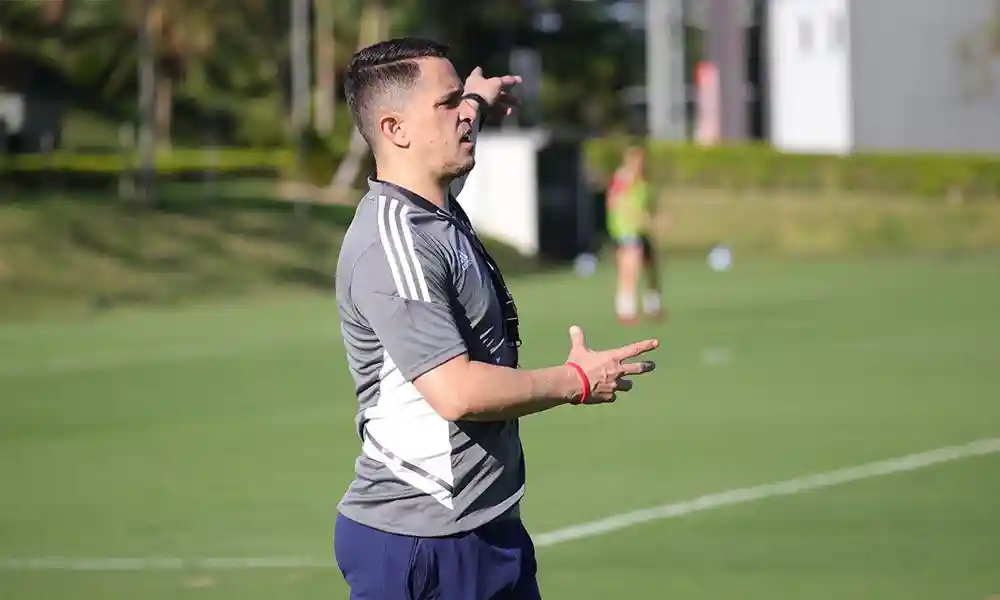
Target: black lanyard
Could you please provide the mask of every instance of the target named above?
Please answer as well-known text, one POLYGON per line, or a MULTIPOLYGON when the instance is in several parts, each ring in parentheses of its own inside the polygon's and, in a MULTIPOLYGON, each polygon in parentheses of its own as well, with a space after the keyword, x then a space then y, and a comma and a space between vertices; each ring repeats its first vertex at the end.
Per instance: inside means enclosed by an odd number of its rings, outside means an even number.
POLYGON ((487 265, 503 318, 505 342, 512 348, 515 368, 519 367, 519 348, 521 344, 519 333, 519 321, 516 304, 504 280, 498 265, 473 230, 470 219, 455 199, 450 198, 450 205, 455 214, 439 209, 437 213, 457 226, 470 242, 474 249, 487 265))

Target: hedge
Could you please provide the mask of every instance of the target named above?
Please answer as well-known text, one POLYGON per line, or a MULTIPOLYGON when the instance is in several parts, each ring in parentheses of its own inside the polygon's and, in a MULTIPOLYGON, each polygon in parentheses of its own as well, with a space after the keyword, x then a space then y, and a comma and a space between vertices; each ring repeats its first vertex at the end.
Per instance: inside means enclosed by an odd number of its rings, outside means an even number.
MULTIPOLYGON (((847 155, 788 154, 757 144, 707 147, 654 142, 648 145, 648 169, 651 180, 660 185, 759 190, 834 191, 886 195, 911 195, 929 198, 1000 199, 1000 156, 940 154, 885 154, 859 153, 847 155)), ((302 169, 296 167, 294 151, 284 148, 270 149, 222 148, 218 149, 180 148, 156 152, 156 173, 167 178, 209 174, 269 173, 276 176, 300 173, 313 182, 327 181, 344 150, 317 140, 310 140, 302 169)), ((82 153, 58 151, 48 155, 0 155, 0 176, 58 177, 113 178, 139 167, 138 154, 110 153, 82 153)), ((599 185, 606 184, 618 163, 625 147, 637 139, 619 137, 591 139, 585 143, 584 152, 592 180, 599 185)))
MULTIPOLYGON (((294 163, 294 155, 288 150, 242 149, 221 148, 217 150, 205 149, 179 148, 156 152, 154 163, 157 172, 167 174, 186 171, 222 171, 252 168, 289 169, 294 163)), ((0 158, 0 172, 27 173, 42 171, 55 171, 113 175, 139 168, 141 163, 139 153, 81 153, 69 151, 57 151, 50 154, 20 154, 0 158)))
MULTIPOLYGON (((235 176, 252 175, 303 179, 315 183, 327 183, 347 148, 327 144, 320 140, 307 140, 301 165, 297 165, 295 151, 285 148, 173 148, 155 152, 154 167, 158 177, 165 179, 184 179, 210 175, 219 176, 235 176)), ((32 154, 0 155, 0 176, 15 181, 35 181, 110 182, 141 167, 141 158, 137 152, 122 153, 108 152, 80 152, 59 150, 50 154, 32 154)))
MULTIPOLYGON (((761 190, 833 191, 886 195, 911 195, 929 198, 1000 199, 1000 156, 942 154, 860 153, 845 155, 784 154, 767 146, 755 144, 706 147, 653 142, 647 145, 647 164, 650 180, 662 185, 761 190)), ((621 137, 592 139, 586 142, 584 150, 588 169, 596 184, 606 184, 617 165, 626 146, 641 140, 621 137)))

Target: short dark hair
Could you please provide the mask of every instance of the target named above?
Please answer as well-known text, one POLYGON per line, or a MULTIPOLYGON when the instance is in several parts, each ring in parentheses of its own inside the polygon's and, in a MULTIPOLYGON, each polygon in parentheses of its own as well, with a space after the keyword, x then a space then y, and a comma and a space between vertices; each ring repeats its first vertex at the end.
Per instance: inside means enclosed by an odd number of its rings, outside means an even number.
POLYGON ((379 42, 362 49, 353 56, 349 65, 344 87, 346 99, 357 127, 372 149, 378 133, 373 117, 374 110, 387 96, 400 91, 404 91, 413 85, 419 77, 419 66, 415 61, 422 58, 448 58, 449 46, 430 40, 417 37, 402 37, 379 42))

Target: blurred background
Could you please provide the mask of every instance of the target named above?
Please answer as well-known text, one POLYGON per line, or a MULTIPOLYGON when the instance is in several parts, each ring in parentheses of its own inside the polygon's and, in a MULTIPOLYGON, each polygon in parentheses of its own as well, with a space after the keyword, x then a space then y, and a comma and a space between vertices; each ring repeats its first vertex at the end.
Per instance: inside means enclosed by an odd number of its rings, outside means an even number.
POLYGON ((523 514, 539 545, 540 578, 546 598, 844 597, 986 599, 1000 596, 1000 178, 1000 2, 993 0, 470 0, 0 0, 0 598, 292 598, 347 597, 332 558, 332 522, 359 448, 352 422, 356 404, 341 345, 332 285, 338 247, 373 164, 343 102, 342 77, 354 51, 383 38, 417 34, 449 43, 460 76, 481 65, 487 74, 521 73, 523 109, 502 123, 487 123, 462 202, 503 268, 521 309, 526 366, 545 366, 565 356, 569 324, 583 325, 593 347, 657 334, 663 342, 657 371, 615 406, 543 414, 523 420, 530 483, 523 514), (606 230, 605 190, 629 145, 643 145, 656 208, 651 231, 663 266, 666 319, 623 328, 614 317, 615 253, 606 230))

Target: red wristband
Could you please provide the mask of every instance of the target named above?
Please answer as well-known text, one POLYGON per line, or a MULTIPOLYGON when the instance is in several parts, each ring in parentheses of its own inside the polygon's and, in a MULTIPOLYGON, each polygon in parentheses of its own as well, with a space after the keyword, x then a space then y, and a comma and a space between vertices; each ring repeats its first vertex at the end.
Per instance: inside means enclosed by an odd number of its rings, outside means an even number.
POLYGON ((591 390, 590 389, 590 381, 582 367, 578 364, 574 362, 568 361, 566 364, 575 370, 581 380, 582 388, 582 395, 580 399, 572 403, 577 405, 582 404, 589 398, 591 390))

